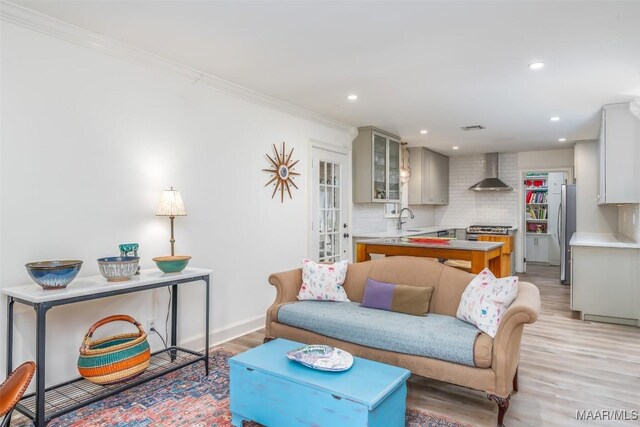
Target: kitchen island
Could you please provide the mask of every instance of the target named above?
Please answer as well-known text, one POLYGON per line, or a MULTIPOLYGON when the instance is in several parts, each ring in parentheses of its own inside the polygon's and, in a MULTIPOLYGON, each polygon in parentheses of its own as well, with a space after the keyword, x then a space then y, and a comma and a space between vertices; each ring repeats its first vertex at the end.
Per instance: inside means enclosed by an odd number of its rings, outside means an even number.
POLYGON ((471 261, 471 272, 476 274, 488 267, 496 277, 503 277, 502 268, 501 249, 504 243, 500 242, 455 240, 449 240, 445 243, 418 243, 402 238, 384 238, 361 241, 357 243, 356 254, 356 262, 363 262, 371 259, 371 254, 379 254, 387 256, 396 256, 400 255, 430 257, 442 259, 451 259, 471 261))

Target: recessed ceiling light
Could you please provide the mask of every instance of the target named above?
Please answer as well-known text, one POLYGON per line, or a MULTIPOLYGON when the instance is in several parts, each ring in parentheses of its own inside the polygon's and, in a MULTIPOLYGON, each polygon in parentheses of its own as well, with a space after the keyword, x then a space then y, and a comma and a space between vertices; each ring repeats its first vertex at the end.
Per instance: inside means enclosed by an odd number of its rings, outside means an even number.
POLYGON ((566 140, 566 138, 560 138, 559 137, 558 142, 565 142, 566 140))
POLYGON ((428 130, 424 129, 419 131, 421 132, 419 133, 423 134, 427 134, 428 132, 428 130))
POLYGON ((354 94, 349 94, 351 95, 348 95, 347 99, 351 101, 354 101, 358 99, 358 96, 354 94))
POLYGON ((529 68, 533 70, 538 70, 544 68, 545 64, 542 62, 533 62, 528 65, 529 68))
POLYGON ((453 150, 457 150, 460 148, 457 146, 453 146, 452 148, 453 150))
POLYGON ((554 116, 550 118, 550 121, 555 122, 560 120, 560 117, 556 116, 554 116))

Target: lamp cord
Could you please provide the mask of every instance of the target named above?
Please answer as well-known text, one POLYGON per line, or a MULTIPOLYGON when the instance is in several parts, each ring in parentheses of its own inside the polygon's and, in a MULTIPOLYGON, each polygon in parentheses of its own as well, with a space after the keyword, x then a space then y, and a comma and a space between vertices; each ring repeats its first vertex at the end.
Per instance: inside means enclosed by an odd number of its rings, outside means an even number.
POLYGON ((172 298, 171 290, 168 287, 167 290, 169 294, 169 299, 167 309, 167 313, 165 319, 165 332, 164 337, 159 333, 157 329, 153 328, 150 328, 150 331, 156 333, 162 341, 165 349, 169 347, 167 346, 168 338, 168 326, 169 316, 172 298))

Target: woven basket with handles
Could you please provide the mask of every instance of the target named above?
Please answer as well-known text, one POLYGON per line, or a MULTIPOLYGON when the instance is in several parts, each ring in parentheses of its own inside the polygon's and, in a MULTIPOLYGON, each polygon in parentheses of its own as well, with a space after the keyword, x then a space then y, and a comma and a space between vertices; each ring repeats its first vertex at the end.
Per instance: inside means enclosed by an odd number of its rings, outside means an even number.
POLYGON ((147 339, 147 334, 135 319, 127 315, 113 315, 100 320, 90 327, 82 342, 77 366, 81 376, 93 383, 104 385, 125 381, 135 377, 143 373, 149 365, 150 357, 150 349, 147 339), (123 321, 130 322, 138 328, 138 332, 120 334, 92 341, 93 334, 98 327, 116 321, 123 321))

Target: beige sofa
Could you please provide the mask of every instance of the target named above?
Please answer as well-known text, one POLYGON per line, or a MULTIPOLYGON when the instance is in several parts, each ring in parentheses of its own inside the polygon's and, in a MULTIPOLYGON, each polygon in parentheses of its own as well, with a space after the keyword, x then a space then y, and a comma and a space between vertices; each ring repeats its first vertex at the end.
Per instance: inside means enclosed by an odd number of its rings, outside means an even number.
MULTIPOLYGON (((283 305, 297 302, 297 295, 302 282, 301 269, 271 274, 268 282, 277 288, 276 300, 266 313, 266 341, 279 337, 310 344, 325 344, 338 347, 361 357, 406 368, 414 374, 479 390, 485 391, 488 398, 498 404, 498 426, 502 425, 512 391, 517 391, 517 371, 520 355, 520 347, 524 324, 536 322, 540 308, 540 299, 537 287, 530 283, 520 281, 518 296, 502 319, 495 340, 483 333, 477 337, 474 347, 474 367, 440 360, 377 349, 339 340, 287 325, 278 322, 278 311, 283 305)), ((361 302, 367 277, 385 282, 416 286, 435 287, 428 312, 445 315, 455 316, 463 291, 474 275, 424 258, 397 256, 349 265, 344 287, 351 301, 361 302)))

